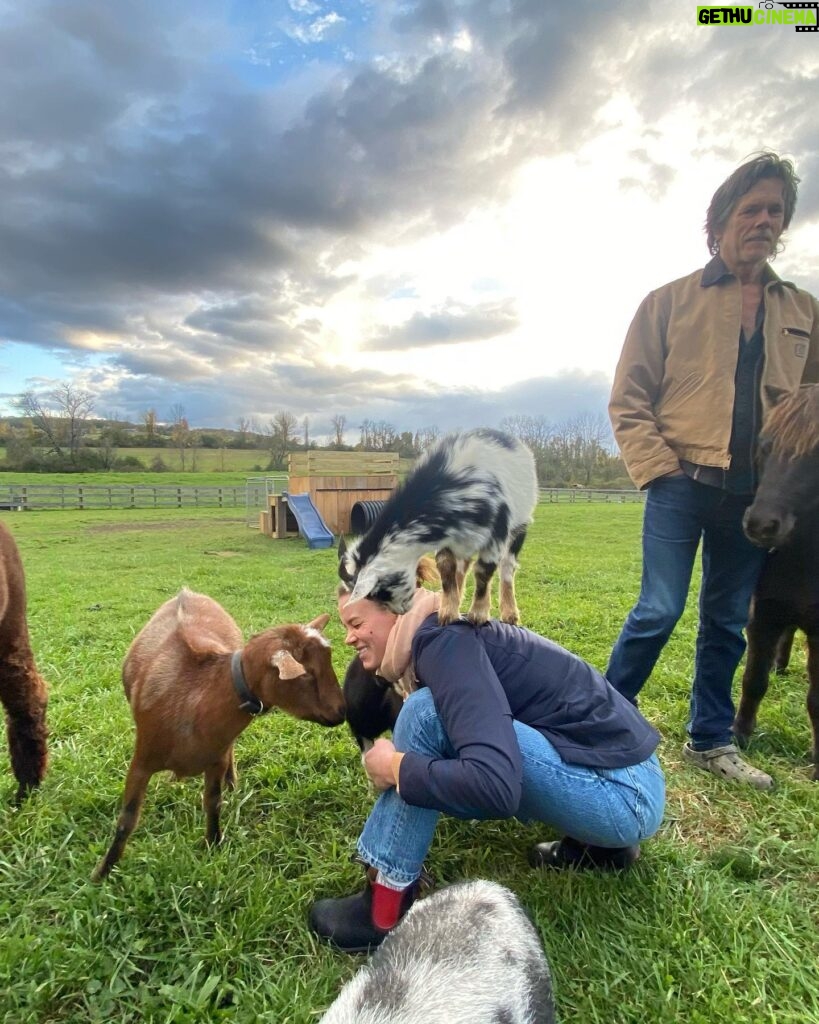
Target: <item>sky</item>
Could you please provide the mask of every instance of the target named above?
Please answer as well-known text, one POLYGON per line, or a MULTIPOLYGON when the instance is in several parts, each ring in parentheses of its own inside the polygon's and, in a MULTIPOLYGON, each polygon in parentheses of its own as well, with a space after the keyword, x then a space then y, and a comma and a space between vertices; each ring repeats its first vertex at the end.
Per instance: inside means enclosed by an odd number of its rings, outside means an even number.
POLYGON ((94 396, 96 414, 139 422, 149 408, 164 422, 182 407, 191 427, 236 427, 241 418, 264 428, 282 410, 309 421, 310 437, 330 436, 333 417, 346 417, 346 441, 355 443, 362 420, 386 421, 400 431, 498 426, 506 416, 540 416, 557 423, 579 414, 603 414, 624 334, 640 301, 651 289, 702 266, 709 258, 702 226, 710 197, 723 179, 752 153, 768 148, 793 158, 802 181, 796 214, 775 269, 816 294, 819 287, 819 33, 799 33, 791 24, 697 25, 696 4, 687 0, 407 0, 136 0, 0 0, 0 412, 10 413, 19 394, 70 382, 94 396))

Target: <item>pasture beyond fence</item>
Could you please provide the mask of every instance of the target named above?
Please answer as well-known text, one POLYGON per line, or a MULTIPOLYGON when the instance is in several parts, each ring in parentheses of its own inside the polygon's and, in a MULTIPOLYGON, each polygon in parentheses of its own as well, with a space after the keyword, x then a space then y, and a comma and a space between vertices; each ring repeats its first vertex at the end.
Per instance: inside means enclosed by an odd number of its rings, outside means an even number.
MULTIPOLYGON (((250 477, 245 485, 225 486, 157 485, 16 484, 12 483, 0 485, 0 510, 68 510, 175 508, 244 508, 248 525, 258 527, 258 511, 268 509, 268 495, 286 489, 284 478, 264 477, 250 477)), ((629 489, 619 490, 583 488, 540 488, 540 503, 620 503, 642 502, 646 492, 629 489)))

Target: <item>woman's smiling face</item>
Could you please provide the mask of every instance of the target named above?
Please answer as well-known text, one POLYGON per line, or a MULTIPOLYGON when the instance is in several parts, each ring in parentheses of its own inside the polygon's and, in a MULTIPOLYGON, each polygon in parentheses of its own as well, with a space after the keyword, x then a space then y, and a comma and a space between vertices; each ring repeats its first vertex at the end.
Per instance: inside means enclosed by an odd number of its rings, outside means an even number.
POLYGON ((383 660, 389 635, 397 619, 397 614, 366 598, 350 602, 349 595, 341 595, 338 603, 340 619, 346 630, 345 643, 355 647, 362 665, 367 671, 376 672, 383 660))

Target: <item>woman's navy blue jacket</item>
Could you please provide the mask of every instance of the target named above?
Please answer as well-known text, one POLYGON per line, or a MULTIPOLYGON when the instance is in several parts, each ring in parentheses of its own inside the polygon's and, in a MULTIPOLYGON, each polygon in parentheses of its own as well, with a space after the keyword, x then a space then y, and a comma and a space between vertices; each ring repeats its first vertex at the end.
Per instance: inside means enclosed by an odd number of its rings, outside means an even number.
POLYGON ((520 802, 522 769, 520 752, 512 721, 517 720, 541 732, 553 745, 565 762, 603 769, 632 766, 648 758, 659 743, 660 736, 631 703, 616 692, 600 672, 564 648, 528 630, 493 620, 478 628, 462 619, 441 628, 435 615, 430 615, 416 632, 412 644, 412 660, 419 686, 427 687, 458 758, 432 758, 416 752, 406 752, 400 764, 399 792, 408 803, 470 818, 498 818, 514 816, 520 802))

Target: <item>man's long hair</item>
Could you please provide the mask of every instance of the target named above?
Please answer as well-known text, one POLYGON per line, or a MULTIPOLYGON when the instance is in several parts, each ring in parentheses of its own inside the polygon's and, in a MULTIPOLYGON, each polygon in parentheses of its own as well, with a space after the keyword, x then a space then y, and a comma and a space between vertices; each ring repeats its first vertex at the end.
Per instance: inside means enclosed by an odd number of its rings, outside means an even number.
MULTIPOLYGON (((715 256, 719 251, 719 244, 716 237, 724 228, 737 202, 761 180, 769 178, 779 179, 783 182, 784 210, 784 220, 783 229, 787 229, 794 213, 797 199, 799 179, 792 162, 772 152, 762 152, 736 169, 719 187, 713 196, 706 215, 705 227, 709 251, 715 256)), ((776 252, 782 251, 778 245, 776 252)))

